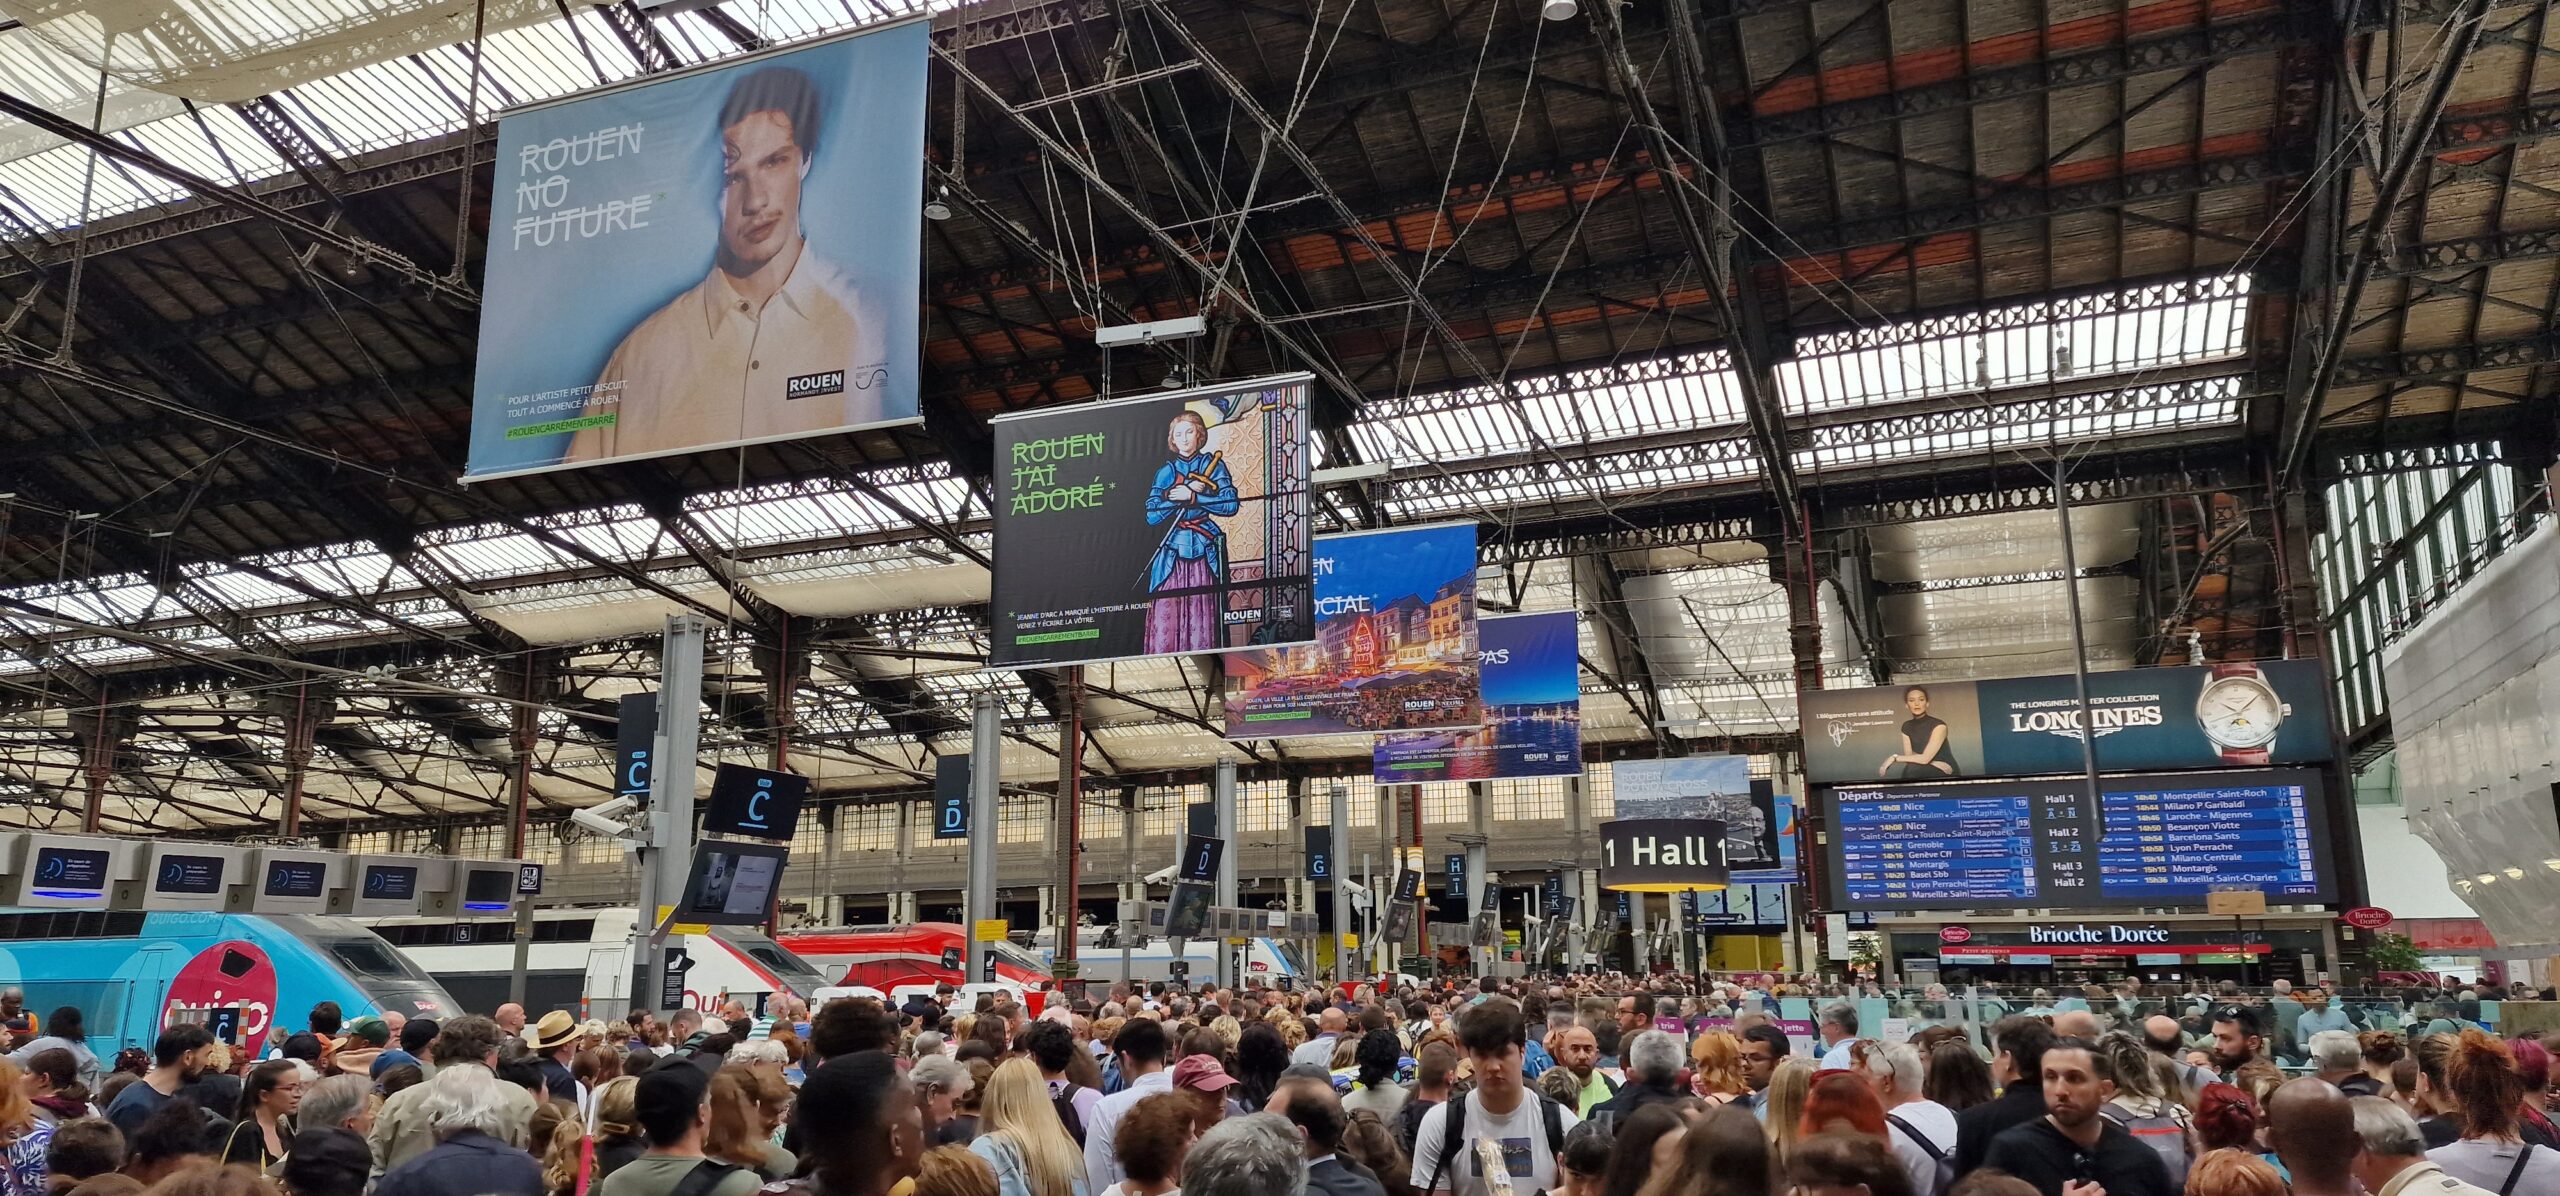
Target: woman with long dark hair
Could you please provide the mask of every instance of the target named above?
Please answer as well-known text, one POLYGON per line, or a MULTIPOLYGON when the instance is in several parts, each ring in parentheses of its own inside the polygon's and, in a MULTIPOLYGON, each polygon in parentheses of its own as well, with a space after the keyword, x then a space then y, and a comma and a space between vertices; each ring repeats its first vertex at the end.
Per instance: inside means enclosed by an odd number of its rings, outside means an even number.
POLYGON ((252 1069, 244 1081, 239 1102, 233 1114, 233 1127, 218 1160, 224 1164, 243 1164, 264 1172, 288 1153, 294 1133, 293 1115, 298 1107, 303 1089, 302 1065, 298 1061, 278 1059, 265 1062, 252 1069))
MULTIPOLYGON (((1707 1111, 1688 1128, 1670 1165, 1660 1168, 1640 1190, 1641 1196, 1771 1196, 1776 1178, 1775 1151, 1762 1127, 1751 1114, 1729 1104, 1707 1111)), ((1633 1121, 1663 1106, 1655 1105, 1641 1110, 1633 1121)))
POLYGON ((1235 1066, 1233 1073, 1238 1082, 1232 1093, 1247 1111, 1261 1111, 1275 1090, 1282 1073, 1289 1065, 1289 1050, 1279 1029, 1268 1021, 1256 1020, 1242 1026, 1235 1048, 1235 1066))
POLYGON ((1409 1097, 1409 1091, 1396 1083, 1402 1052, 1399 1038, 1392 1030, 1376 1029, 1362 1036, 1357 1043, 1355 1062, 1357 1069, 1355 1090, 1340 1099, 1347 1113, 1365 1110, 1375 1113, 1382 1121, 1394 1118, 1409 1097))

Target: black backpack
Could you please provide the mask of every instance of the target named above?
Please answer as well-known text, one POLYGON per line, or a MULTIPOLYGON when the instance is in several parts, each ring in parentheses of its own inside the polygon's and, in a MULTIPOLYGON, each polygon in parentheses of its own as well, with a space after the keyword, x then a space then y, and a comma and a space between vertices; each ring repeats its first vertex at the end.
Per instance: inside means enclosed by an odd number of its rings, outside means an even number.
POLYGON ((1934 1142, 1897 1114, 1887 1113, 1885 1119, 1893 1126, 1899 1129, 1932 1160, 1934 1166, 1932 1187, 1927 1191, 1918 1196, 1940 1196, 1950 1190, 1956 1180, 1956 1164, 1951 1150, 1934 1142))
MULTIPOLYGON (((1444 1188, 1454 1193, 1458 1188, 1451 1170, 1465 1139, 1464 1120, 1468 1093, 1457 1093, 1441 1107, 1447 1110, 1444 1134, 1433 1173, 1435 1188, 1444 1188)), ((1561 1160, 1564 1138, 1560 1105, 1534 1088, 1527 1088, 1524 1095, 1538 1102, 1544 1134, 1552 1159, 1561 1160)))
POLYGON ((1052 1098, 1053 1107, 1061 1123, 1080 1146, 1085 1144, 1087 1136, 1086 1128, 1073 1104, 1074 1095, 1085 1089, 1069 1080, 1063 1089, 1052 1098))

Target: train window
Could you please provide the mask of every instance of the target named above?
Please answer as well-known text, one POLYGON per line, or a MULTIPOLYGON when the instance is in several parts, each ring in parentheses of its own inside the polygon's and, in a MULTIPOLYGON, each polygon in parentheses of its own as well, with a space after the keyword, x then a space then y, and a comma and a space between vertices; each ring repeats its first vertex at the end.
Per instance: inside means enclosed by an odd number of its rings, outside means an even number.
POLYGON ((349 938, 330 941, 327 946, 332 956, 351 971, 362 977, 405 979, 412 974, 400 958, 378 939, 349 938))
POLYGON ((67 911, 31 911, 23 913, 0 914, 0 940, 127 938, 140 937, 146 915, 137 912, 67 911))

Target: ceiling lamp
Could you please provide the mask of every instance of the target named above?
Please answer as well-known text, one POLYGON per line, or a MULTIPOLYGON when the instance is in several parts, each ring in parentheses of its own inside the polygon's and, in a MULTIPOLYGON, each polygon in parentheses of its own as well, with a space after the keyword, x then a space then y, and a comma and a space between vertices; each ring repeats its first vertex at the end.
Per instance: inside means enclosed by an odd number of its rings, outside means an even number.
POLYGON ((1579 10, 1578 0, 1542 0, 1541 11, 1544 18, 1550 21, 1566 21, 1577 15, 1579 10))

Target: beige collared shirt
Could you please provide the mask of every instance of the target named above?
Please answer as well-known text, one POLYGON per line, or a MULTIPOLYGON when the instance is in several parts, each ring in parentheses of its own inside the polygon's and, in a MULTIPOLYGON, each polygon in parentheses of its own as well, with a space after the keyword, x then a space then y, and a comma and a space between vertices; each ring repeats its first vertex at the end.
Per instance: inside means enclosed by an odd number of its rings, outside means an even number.
POLYGON ((804 243, 788 280, 760 310, 738 293, 716 265, 701 283, 677 296, 626 334, 600 374, 582 414, 616 416, 613 424, 579 430, 566 459, 588 461, 828 430, 884 421, 883 398, 892 367, 880 342, 881 327, 838 269, 816 256, 804 243))

